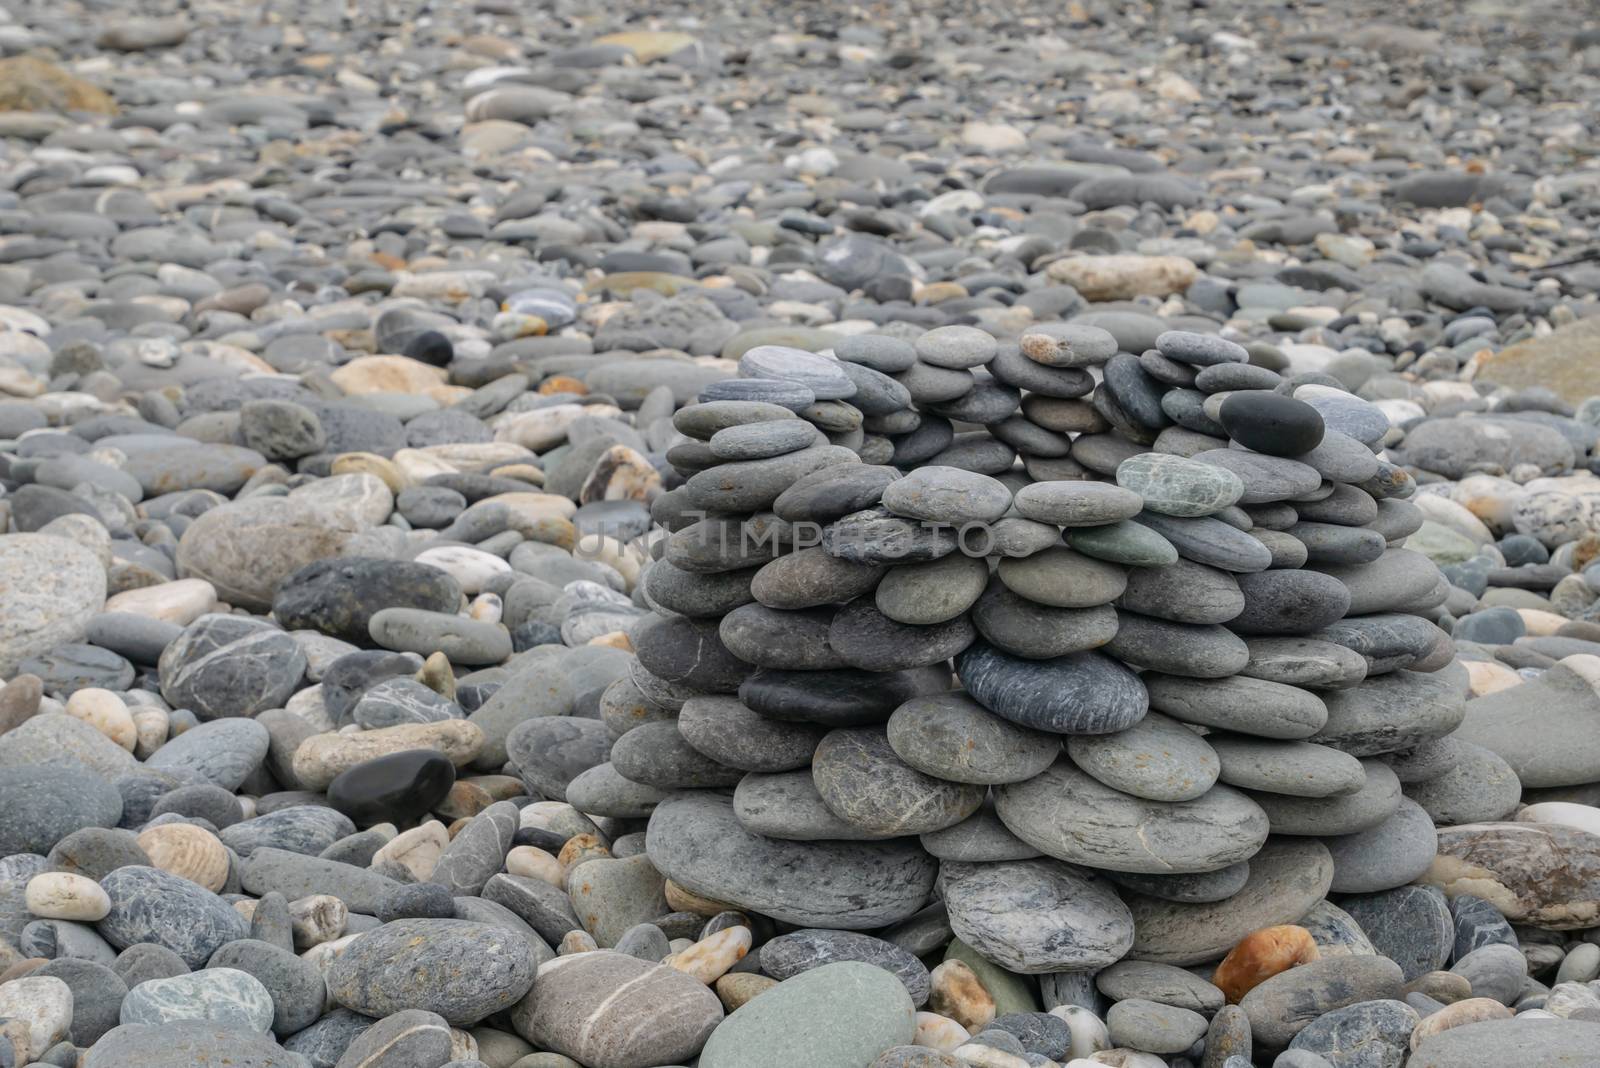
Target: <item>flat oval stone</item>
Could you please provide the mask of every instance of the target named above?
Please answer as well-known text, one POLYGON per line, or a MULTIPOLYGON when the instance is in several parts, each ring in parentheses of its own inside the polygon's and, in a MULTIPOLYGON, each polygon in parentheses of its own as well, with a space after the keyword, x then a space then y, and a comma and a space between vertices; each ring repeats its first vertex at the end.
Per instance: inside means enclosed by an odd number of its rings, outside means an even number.
POLYGON ((1369 678, 1360 686, 1327 691, 1323 696, 1329 715, 1312 739, 1359 757, 1405 751, 1431 739, 1447 736, 1459 726, 1465 713, 1465 668, 1457 661, 1431 673, 1400 670, 1369 678))
POLYGON ((1031 483, 1016 492, 1014 503, 1017 512, 1027 518, 1064 527, 1092 527, 1130 519, 1144 507, 1143 498, 1132 490, 1102 482, 1072 481, 1042 481, 1031 483))
POLYGON ((206 1021, 250 1032, 267 1032, 271 1026, 274 1010, 272 996, 260 981, 250 974, 229 967, 209 967, 193 974, 146 981, 132 989, 122 1003, 120 1016, 123 1024, 163 1025, 183 1021, 206 1021))
POLYGON ((888 570, 879 565, 859 563, 831 556, 819 547, 813 546, 782 555, 759 569, 749 583, 749 590, 755 600, 769 608, 791 610, 842 604, 873 591, 888 570))
POLYGON ((893 974, 862 962, 840 961, 808 971, 745 1003, 713 1032, 698 1060, 699 1068, 745 1068, 758 1064, 807 1064, 822 1068, 843 1068, 848 1065, 868 1065, 886 1048, 909 1043, 916 1033, 915 1008, 902 983, 893 974), (796 1021, 827 1020, 830 1025, 822 1032, 796 1025, 796 1021))
POLYGON ((901 623, 889 618, 879 611, 873 599, 863 597, 840 609, 829 625, 827 642, 849 666, 872 671, 896 671, 938 664, 950 659, 972 643, 975 633, 970 620, 962 614, 940 623, 921 626, 901 623))
POLYGON ((1063 758, 1041 775, 1026 782, 997 787, 997 811, 1009 829, 1046 854, 1073 863, 1116 871, 1159 873, 1216 870, 1253 856, 1266 841, 1267 817, 1247 796, 1226 786, 1216 786, 1196 800, 1169 804, 1136 798, 1107 787, 1063 758))
POLYGON ((976 642, 955 659, 957 674, 972 697, 995 714, 1022 726, 1063 734, 1099 734, 1124 729, 1141 719, 1148 707, 1148 699, 1140 680, 1115 660, 1094 652, 1082 652, 1046 660, 1025 660, 1008 655, 983 642, 976 642))
POLYGON ((1320 1016, 1351 1005, 1380 999, 1397 1000, 1402 982, 1400 967, 1386 958, 1375 956, 1345 956, 1311 961, 1273 976, 1250 990, 1239 1002, 1250 1021, 1254 1038, 1269 1046, 1284 1046, 1320 1016))
POLYGON ((1021 596, 997 581, 992 581, 972 609, 972 622, 983 639, 1003 652, 1030 659, 1046 659, 1100 647, 1111 641, 1117 632, 1118 615, 1110 605, 1101 605, 1088 608, 1061 608, 1044 605, 1021 596))
POLYGON ((735 815, 743 829, 768 838, 789 841, 874 841, 898 836, 873 831, 844 820, 827 806, 818 790, 809 767, 795 771, 778 773, 749 773, 740 780, 733 797, 735 815))
MULTIPOLYGON (((828 608, 791 611, 772 609, 758 603, 741 606, 722 618, 715 635, 702 640, 709 646, 713 639, 721 652, 706 656, 705 665, 697 661, 680 666, 668 661, 663 666, 682 677, 664 674, 647 661, 645 650, 635 638, 636 651, 642 664, 661 677, 709 692, 731 692, 751 672, 749 665, 780 670, 829 670, 848 666, 842 654, 830 643, 830 629, 836 612, 828 608), (706 670, 706 666, 716 666, 716 673, 706 670)), ((652 639, 660 625, 650 623, 652 639)), ((688 654, 692 649, 686 642, 681 653, 688 654)))
POLYGON ((675 721, 642 724, 626 733, 611 746, 610 761, 616 772, 631 781, 660 789, 705 788, 734 786, 743 776, 742 770, 724 766, 692 747, 679 731, 675 721))
POLYGON ((1205 1014, 1215 1013, 1223 1007, 1225 999, 1221 990, 1190 972, 1175 966, 1144 961, 1122 960, 1098 972, 1094 978, 1095 988, 1116 1002, 1132 999, 1140 999, 1183 1008, 1205 1014))
POLYGON ((1207 367, 1227 363, 1245 363, 1249 358, 1248 350, 1237 343, 1213 334, 1204 334, 1191 331, 1170 330, 1160 333, 1155 339, 1155 346, 1165 357, 1196 366, 1207 367))
POLYGON ((841 464, 820 469, 800 478, 782 492, 773 503, 773 510, 778 517, 789 522, 829 522, 878 504, 885 489, 902 475, 898 470, 889 466, 861 464, 841 464))
POLYGON ((309 1063, 303 1056, 286 1051, 269 1035, 252 1033, 230 1025, 207 1021, 186 1020, 157 1026, 130 1024, 113 1028, 84 1054, 83 1068, 139 1068, 143 1066, 186 1065, 227 1065, 231 1068, 302 1068, 309 1063))
POLYGON ((203 721, 228 716, 250 716, 263 709, 283 707, 297 688, 308 664, 300 645, 286 633, 262 620, 236 616, 207 614, 194 621, 162 654, 159 670, 162 694, 173 707, 191 708, 203 721))
POLYGON ((984 591, 989 581, 989 569, 985 561, 958 552, 941 559, 918 564, 906 564, 888 569, 876 587, 874 598, 878 611, 897 623, 925 626, 947 622, 967 611, 984 591))
POLYGON ((1173 802, 1192 801, 1206 794, 1219 778, 1219 759, 1206 739, 1185 725, 1153 711, 1128 729, 1110 734, 1074 736, 1066 740, 1067 753, 1080 769, 1109 787, 1129 795, 1154 801, 1173 802))
POLYGON ((1171 542, 1151 528, 1134 520, 1126 520, 1102 526, 1066 530, 1064 537, 1070 547, 1086 556, 1115 563, 1138 567, 1157 567, 1171 564, 1179 560, 1179 553, 1171 542))
POLYGON ((311 855, 319 855, 339 840, 355 833, 356 829, 351 820, 336 809, 319 805, 295 805, 260 815, 223 828, 219 838, 240 857, 247 857, 258 848, 275 848, 311 855))
POLYGON ((1125 955, 1133 942, 1133 918, 1110 885, 1090 874, 1054 860, 1040 859, 990 864, 947 863, 941 868, 940 885, 954 935, 1002 967, 1021 975, 1104 967, 1125 955))
POLYGON ((762 945, 760 959, 762 972, 782 982, 819 967, 840 961, 859 961, 892 973, 905 985, 914 1005, 921 1006, 927 1002, 932 987, 928 969, 912 954, 890 942, 855 932, 820 929, 798 931, 772 939, 762 945))
POLYGON ((1341 794, 1314 798, 1299 798, 1280 794, 1257 792, 1250 795, 1267 814, 1275 834, 1304 835, 1347 835, 1367 830, 1382 823, 1395 813, 1402 799, 1399 781, 1387 764, 1374 760, 1361 762, 1367 776, 1359 789, 1341 794))
POLYGON ((1115 565, 1083 555, 1065 547, 1055 547, 1028 557, 1002 559, 997 570, 999 580, 1018 595, 1045 605, 1068 608, 1082 608, 1108 604, 1121 595, 1126 585, 1126 575, 1123 569, 1115 565))
POLYGON ((1312 689, 1330 689, 1354 686, 1366 676, 1366 660, 1351 649, 1333 643, 1305 637, 1253 637, 1246 640, 1251 659, 1240 672, 1252 678, 1312 689))
POLYGON ((1450 907, 1443 894, 1436 886, 1407 885, 1380 892, 1356 894, 1342 899, 1342 906, 1358 924, 1376 950, 1401 966, 1404 980, 1409 983, 1423 974, 1443 968, 1449 961, 1455 936, 1450 907))
POLYGON ((1418 1046, 1408 1062, 1410 1068, 1466 1068, 1476 1064, 1560 1063, 1582 1064, 1600 1042, 1600 1022, 1520 1017, 1512 1020, 1491 1020, 1465 1024, 1428 1037, 1418 1046))
POLYGON ((891 513, 906 518, 960 527, 969 523, 988 523, 999 519, 1011 505, 1012 495, 1003 483, 987 476, 958 468, 934 465, 918 468, 906 476, 889 484, 883 491, 882 503, 891 513))
POLYGON ((957 532, 948 526, 923 522, 892 515, 885 508, 869 508, 840 518, 823 530, 821 547, 830 555, 856 562, 870 564, 902 564, 934 560, 954 553, 960 545, 957 532))
POLYGON ((1119 610, 1117 634, 1104 646, 1105 651, 1124 663, 1155 671, 1198 678, 1220 678, 1233 675, 1248 662, 1248 649, 1240 637, 1221 625, 1180 623, 1119 610))
POLYGON ((362 827, 384 822, 404 823, 420 818, 442 801, 456 780, 455 767, 443 754, 429 750, 413 750, 390 754, 361 763, 339 774, 327 787, 328 803, 362 827))
POLYGON ((653 616, 634 628, 631 635, 635 652, 641 665, 658 678, 708 692, 732 692, 751 672, 750 666, 725 645, 717 621, 653 616))
POLYGON ((749 677, 739 688, 739 699, 758 714, 779 720, 816 723, 827 727, 860 725, 885 722, 896 707, 920 691, 918 672, 877 673, 847 669, 821 671, 760 670, 749 677))
POLYGON ((266 728, 252 719, 231 717, 200 724, 170 740, 149 757, 145 766, 169 772, 191 772, 224 789, 234 790, 261 765, 268 752, 271 738, 266 728))
POLYGON ((817 400, 846 399, 854 394, 855 386, 847 375, 840 369, 838 360, 799 349, 776 345, 758 345, 746 351, 739 359, 740 377, 771 379, 796 383, 811 389, 817 400))
POLYGON ((1246 505, 1295 500, 1318 490, 1323 478, 1314 467, 1287 458, 1232 449, 1213 449, 1200 452, 1190 458, 1195 462, 1218 466, 1232 472, 1241 480, 1244 490, 1237 502, 1246 505))
POLYGON ((1246 390, 1233 393, 1222 403, 1218 418, 1233 440, 1255 452, 1278 456, 1298 456, 1309 452, 1322 442, 1325 428, 1321 414, 1309 404, 1269 390, 1246 390))
POLYGON ((645 841, 650 858, 663 875, 685 889, 718 901, 727 901, 788 923, 852 930, 876 929, 908 918, 925 904, 933 885, 937 865, 912 839, 874 843, 781 841, 755 835, 741 827, 731 802, 725 798, 679 795, 661 803, 652 814, 645 841), (792 873, 804 871, 806 878, 797 880, 792 873))
POLYGON ((948 782, 987 784, 1022 781, 1040 773, 1056 759, 1060 742, 1053 735, 1019 726, 995 715, 964 694, 956 692, 916 697, 900 706, 887 722, 887 740, 897 756, 918 771, 948 782))
POLYGON ((905 835, 926 833, 954 825, 977 810, 985 795, 981 785, 949 782, 921 772, 898 758, 882 730, 864 727, 834 730, 824 737, 813 755, 812 777, 826 805, 842 819, 869 832, 882 835, 905 835))
POLYGON ((329 995, 347 1008, 378 1018, 413 1007, 435 1012, 455 1026, 467 1026, 516 1003, 532 985, 535 971, 534 956, 525 939, 504 928, 476 922, 435 919, 396 920, 359 936, 329 965, 326 973, 329 995))
POLYGON ((1238 475, 1224 468, 1163 453, 1147 453, 1128 458, 1118 465, 1116 479, 1118 485, 1138 493, 1149 511, 1171 516, 1194 517, 1210 515, 1239 501, 1244 493, 1244 484, 1238 475))
POLYGON ((458 581, 438 568, 409 561, 372 558, 339 558, 312 562, 288 577, 273 596, 273 615, 286 630, 315 630, 364 647, 371 642, 369 628, 371 617, 386 607, 410 607, 439 612, 454 612, 462 600, 458 581))
POLYGON ((686 742, 711 759, 724 766, 755 772, 779 772, 807 766, 823 734, 820 729, 806 724, 786 723, 761 716, 733 697, 705 695, 689 698, 679 713, 676 726, 686 742))
POLYGON ((723 463, 713 468, 692 475, 685 484, 686 498, 691 507, 713 512, 749 512, 771 507, 779 496, 803 476, 838 465, 859 463, 859 457, 849 449, 833 445, 818 445, 770 458, 723 463))
POLYGON ((1135 919, 1135 941, 1131 953, 1138 959, 1183 966, 1218 960, 1247 935, 1265 927, 1295 922, 1329 891, 1333 868, 1326 846, 1314 839, 1271 839, 1250 859, 1248 880, 1236 894, 1219 901, 1204 903, 1182 903, 1131 892, 1124 897, 1135 919))
POLYGON ((248 935, 248 926, 226 901, 191 881, 153 868, 133 866, 117 869, 100 881, 111 901, 111 912, 96 925, 100 935, 120 950, 139 943, 151 942, 172 950, 193 969, 202 966, 220 945, 248 935))
POLYGON ((568 784, 581 773, 606 762, 610 758, 611 735, 605 724, 596 720, 573 716, 548 715, 534 717, 513 727, 506 738, 507 753, 527 788, 535 794, 555 800, 562 799, 568 784))
POLYGON ((1349 608, 1350 593, 1343 583, 1330 576, 1311 571, 1272 570, 1238 576, 1238 586, 1244 597, 1244 608, 1229 626, 1243 634, 1290 635, 1311 633, 1343 617, 1349 608))
POLYGON ((1144 525, 1170 542, 1180 555, 1195 562, 1237 573, 1246 573, 1266 570, 1272 563, 1272 555, 1265 545, 1248 533, 1214 518, 1181 518, 1145 511, 1132 521, 1144 525))
POLYGON ((1234 574, 1182 559, 1170 565, 1129 569, 1127 585, 1117 604, 1128 611, 1182 623, 1201 624, 1220 624, 1229 622, 1244 609, 1244 598, 1234 574))
POLYGON ((1041 855, 1039 851, 1015 836, 999 819, 991 802, 987 802, 972 816, 949 828, 919 836, 919 841, 929 853, 943 861, 992 862, 1035 858, 1041 855))
POLYGON ((1254 738, 1244 735, 1216 733, 1206 737, 1221 762, 1220 780, 1232 786, 1298 797, 1323 797, 1354 792, 1364 785, 1367 776, 1360 761, 1338 750, 1308 742, 1254 738))
POLYGON ((1407 798, 1402 798, 1398 809, 1388 819, 1365 831, 1330 839, 1330 850, 1335 863, 1334 891, 1340 893, 1365 893, 1386 890, 1412 882, 1428 871, 1437 853, 1437 837, 1432 819, 1419 805, 1407 798))
POLYGON ((591 1064, 641 1064, 658 1059, 686 1061, 692 1058, 724 1017, 721 1004, 707 986, 684 971, 607 950, 561 956, 542 965, 529 996, 516 1006, 510 1018, 518 1033, 532 1039, 541 1048, 557 1051, 591 1064), (640 1018, 651 1018, 651 1027, 640 1028, 640 1018))
POLYGON ((1313 737, 1328 720, 1328 709, 1322 698, 1305 690, 1275 682, 1239 676, 1216 679, 1197 679, 1171 675, 1147 674, 1141 677, 1148 690, 1151 707, 1185 722, 1267 738, 1300 739, 1313 737))

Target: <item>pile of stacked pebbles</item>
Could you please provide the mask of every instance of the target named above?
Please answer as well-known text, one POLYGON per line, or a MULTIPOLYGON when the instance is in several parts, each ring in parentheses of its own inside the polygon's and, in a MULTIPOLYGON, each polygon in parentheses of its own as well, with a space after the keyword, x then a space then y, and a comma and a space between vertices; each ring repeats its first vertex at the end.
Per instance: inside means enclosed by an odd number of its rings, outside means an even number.
MULTIPOLYGON (((811 928, 812 952, 904 963, 914 998, 927 996, 926 974, 913 958, 941 950, 1018 974, 1042 976, 1047 1004, 1095 1004, 1090 973, 1126 957, 1186 966, 1217 960, 1249 933, 1275 924, 1303 924, 1328 955, 1373 953, 1359 926, 1326 896, 1371 903, 1427 873, 1437 851, 1433 816, 1473 785, 1449 736, 1462 718, 1468 678, 1438 620, 1449 586, 1428 558, 1397 546, 1423 523, 1409 475, 1377 454, 1390 420, 1325 374, 1282 375, 1251 363, 1246 348, 1217 336, 1166 331, 1134 355, 1098 326, 1050 324, 1005 343, 967 326, 845 339, 829 355, 765 345, 743 355, 738 378, 717 383, 672 418, 680 437, 667 456, 684 480, 654 501, 653 517, 666 530, 641 586, 654 617, 632 630, 637 663, 606 691, 564 796, 589 815, 648 819, 647 850, 678 908, 718 902, 777 922, 764 933, 811 928)), ((575 720, 526 723, 514 748, 547 750, 575 720)), ((1407 980, 1446 962, 1404 965, 1407 980)))

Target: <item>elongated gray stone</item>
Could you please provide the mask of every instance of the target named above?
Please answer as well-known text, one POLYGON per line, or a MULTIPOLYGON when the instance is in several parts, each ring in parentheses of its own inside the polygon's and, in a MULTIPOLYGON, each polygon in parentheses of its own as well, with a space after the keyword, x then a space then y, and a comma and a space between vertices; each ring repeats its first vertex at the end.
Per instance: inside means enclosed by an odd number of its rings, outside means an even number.
POLYGON ((1102 967, 1123 957, 1133 943, 1133 921, 1130 913, 1110 886, 1090 874, 1054 860, 1042 859, 993 864, 946 863, 941 870, 940 885, 955 936, 1007 969, 1024 975, 1102 967))
POLYGON ((996 788, 997 810, 1008 829, 1046 854, 1072 863, 1115 871, 1167 873, 1212 871, 1252 857, 1267 839, 1267 816, 1244 794, 1220 784, 1192 802, 1165 803, 1136 798, 1103 785, 1063 758, 1035 779, 996 788))

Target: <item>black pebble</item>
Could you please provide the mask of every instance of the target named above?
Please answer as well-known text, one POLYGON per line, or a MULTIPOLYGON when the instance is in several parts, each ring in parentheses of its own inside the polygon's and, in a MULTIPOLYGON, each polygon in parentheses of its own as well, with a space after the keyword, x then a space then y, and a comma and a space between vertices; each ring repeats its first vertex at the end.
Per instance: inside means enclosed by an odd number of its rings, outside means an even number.
POLYGON ((1233 440, 1256 452, 1279 456, 1297 456, 1310 451, 1322 442, 1324 431, 1323 419, 1317 410, 1304 402, 1266 390, 1251 390, 1234 393, 1222 403, 1219 414, 1221 423, 1233 440))

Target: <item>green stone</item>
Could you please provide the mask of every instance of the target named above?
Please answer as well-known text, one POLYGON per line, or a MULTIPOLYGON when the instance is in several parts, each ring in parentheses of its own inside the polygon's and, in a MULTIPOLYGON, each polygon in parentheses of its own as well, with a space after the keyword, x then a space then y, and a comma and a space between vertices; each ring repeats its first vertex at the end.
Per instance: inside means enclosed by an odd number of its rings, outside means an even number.
POLYGON ((1165 566, 1178 562, 1178 552, 1167 539, 1152 529, 1130 520, 1101 526, 1070 529, 1064 532, 1067 543, 1074 549, 1086 556, 1131 566, 1150 567, 1165 566))
POLYGON ((698 1068, 867 1068, 887 1048, 910 1043, 915 1035, 915 1008, 904 985, 891 972, 859 962, 838 962, 807 971, 779 984, 746 1003, 716 1027, 698 1059, 698 1068))
POLYGON ((747 329, 735 335, 724 344, 720 354, 724 359, 737 360, 752 348, 764 345, 772 345, 798 349, 810 352, 819 352, 832 347, 842 336, 826 331, 797 326, 766 326, 747 329))
POLYGON ((958 960, 968 965, 995 1001, 996 1016, 1012 1013, 1039 1012, 1041 1007, 1033 981, 1006 970, 983 957, 974 948, 954 938, 946 949, 945 960, 958 960))
POLYGON ((1404 548, 1420 553, 1439 565, 1460 563, 1470 559, 1477 554, 1479 546, 1463 534, 1433 520, 1425 520, 1419 529, 1406 539, 1404 548))

